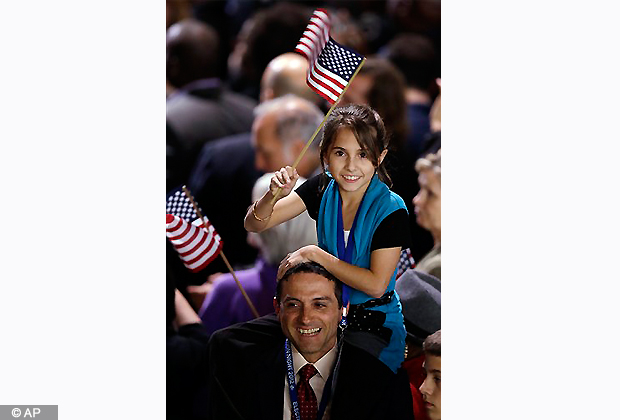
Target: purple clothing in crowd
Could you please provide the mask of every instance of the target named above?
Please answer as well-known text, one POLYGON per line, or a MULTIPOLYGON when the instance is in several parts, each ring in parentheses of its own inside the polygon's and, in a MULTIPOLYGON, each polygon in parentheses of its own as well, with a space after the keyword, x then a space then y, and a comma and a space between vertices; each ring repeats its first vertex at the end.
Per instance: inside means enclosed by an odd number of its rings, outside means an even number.
MULTIPOLYGON (((238 323, 253 320, 254 316, 231 274, 227 273, 219 277, 215 281, 213 289, 207 295, 198 314, 209 334, 219 329, 238 323)), ((259 256, 254 267, 246 270, 235 272, 239 281, 243 286, 247 294, 261 316, 274 312, 273 303, 276 288, 277 266, 270 265, 259 256)))

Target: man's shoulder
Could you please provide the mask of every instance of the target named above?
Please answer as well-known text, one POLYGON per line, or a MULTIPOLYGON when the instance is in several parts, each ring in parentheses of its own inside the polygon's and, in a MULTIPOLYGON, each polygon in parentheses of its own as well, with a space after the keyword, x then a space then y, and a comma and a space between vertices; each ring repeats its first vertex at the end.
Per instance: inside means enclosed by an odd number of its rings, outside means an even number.
POLYGON ((251 346, 255 347, 264 346, 276 346, 282 344, 285 338, 278 320, 276 314, 270 314, 250 321, 236 324, 217 331, 212 335, 211 340, 214 345, 222 345, 230 347, 246 347, 251 346))

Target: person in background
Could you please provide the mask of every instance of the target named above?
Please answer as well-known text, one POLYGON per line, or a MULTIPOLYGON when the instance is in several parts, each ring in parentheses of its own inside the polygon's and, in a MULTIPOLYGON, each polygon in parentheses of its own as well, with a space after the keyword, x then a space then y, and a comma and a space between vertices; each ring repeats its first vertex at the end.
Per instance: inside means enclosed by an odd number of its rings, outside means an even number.
POLYGON ((441 329, 427 338, 424 343, 423 347, 426 358, 424 365, 426 373, 426 378, 420 389, 427 407, 427 413, 430 420, 441 420, 441 329))
MULTIPOLYGON (((255 165, 257 169, 266 172, 274 172, 287 165, 292 164, 299 155, 312 135, 322 122, 324 115, 315 104, 291 94, 260 104, 255 111, 255 121, 252 128, 252 144, 255 150, 255 165)), ((297 166, 297 170, 300 176, 307 178, 320 173, 320 162, 318 142, 314 140, 297 166)))
POLYGON ((436 88, 435 83, 437 59, 435 49, 431 40, 426 37, 416 34, 409 33, 400 35, 390 41, 382 54, 399 69, 405 77, 406 83, 405 95, 408 126, 405 149, 413 163, 422 155, 424 142, 430 133, 430 123, 429 116, 431 109, 432 93, 436 88))
POLYGON ((177 158, 172 168, 168 168, 173 179, 185 182, 200 150, 206 142, 225 136, 249 131, 253 120, 253 110, 256 102, 248 97, 229 91, 217 76, 218 70, 217 63, 220 58, 218 52, 218 35, 210 26, 193 19, 185 19, 170 26, 166 33, 166 74, 168 82, 176 90, 166 99, 166 122, 170 131, 174 134, 177 150, 177 158))
POLYGON ((396 284, 396 290, 401 298, 405 327, 407 331, 405 357, 402 367, 407 371, 413 402, 414 417, 418 420, 428 420, 425 403, 419 389, 423 382, 426 375, 423 368, 425 357, 423 351, 423 342, 431 333, 441 328, 441 284, 440 280, 430 275, 409 268, 398 280, 396 284))
POLYGON ((168 268, 166 281, 167 285, 167 324, 166 347, 166 394, 167 402, 166 406, 167 418, 180 418, 188 420, 197 420, 205 418, 206 406, 204 395, 207 386, 208 370, 207 346, 210 336, 204 328, 200 319, 189 303, 176 287, 173 273, 168 268))
POLYGON ((245 21, 238 35, 235 46, 228 59, 228 70, 230 86, 234 90, 255 99, 259 99, 260 84, 263 73, 269 62, 279 55, 294 51, 301 35, 304 31, 312 14, 312 8, 301 3, 283 2, 278 2, 258 11, 245 21))
MULTIPOLYGON (((248 234, 248 241, 260 250, 258 258, 254 267, 236 272, 237 277, 261 317, 273 312, 273 298, 276 287, 276 276, 279 263, 288 254, 304 246, 317 243, 314 221, 305 213, 294 218, 265 232, 248 234)), ((249 307, 231 274, 227 273, 215 278, 210 290, 206 295, 198 313, 208 333, 212 333, 217 330, 236 323, 248 321, 254 317, 249 307)), ((254 200, 258 200, 268 189, 273 174, 269 173, 258 179, 254 187, 252 195, 254 200)), ((306 180, 302 178, 300 185, 306 180)))
MULTIPOLYGON (((257 119, 261 119, 262 131, 258 131, 258 120, 251 131, 211 141, 203 147, 190 176, 188 186, 223 239, 225 249, 232 248, 236 251, 227 255, 234 268, 247 268, 253 265, 258 252, 246 242, 247 233, 242 225, 230 222, 244 217, 250 202, 253 185, 262 173, 275 171, 282 167, 269 162, 268 158, 279 161, 285 149, 292 149, 291 155, 302 148, 322 120, 323 114, 314 105, 323 100, 306 85, 307 59, 295 53, 285 53, 273 59, 263 74, 260 97, 263 104, 288 95, 296 95, 305 110, 287 121, 287 117, 292 112, 280 112, 279 118, 268 118, 258 109, 257 119), (259 163, 255 146, 261 149, 259 163), (266 128, 268 135, 262 134, 266 128), (231 185, 235 187, 231 195, 231 185)), ((302 173, 306 178, 320 167, 315 145, 310 149, 300 165, 308 167, 307 173, 302 173)), ((211 273, 228 271, 218 258, 206 270, 211 273)), ((265 114, 278 115, 282 108, 275 106, 265 114)), ((291 99, 281 102, 281 105, 296 103, 291 99)))
POLYGON ((419 174, 418 180, 420 185, 420 190, 413 200, 415 214, 418 224, 431 232, 434 240, 434 248, 418 262, 415 269, 430 274, 441 279, 441 149, 435 154, 430 154, 423 158, 419 159, 416 163, 415 169, 419 174))

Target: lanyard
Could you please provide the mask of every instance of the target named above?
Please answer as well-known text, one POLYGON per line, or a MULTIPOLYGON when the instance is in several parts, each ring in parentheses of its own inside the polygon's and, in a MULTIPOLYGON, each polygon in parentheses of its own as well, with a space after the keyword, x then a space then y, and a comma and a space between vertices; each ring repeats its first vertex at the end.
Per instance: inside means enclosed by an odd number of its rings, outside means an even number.
MULTIPOLYGON (((287 377, 289 388, 289 393, 294 416, 296 420, 300 420, 301 418, 299 410, 299 405, 297 399, 297 395, 292 357, 289 340, 285 339, 285 348, 287 371, 287 377)), ((330 374, 324 387, 320 405, 318 409, 317 420, 321 420, 326 408, 328 400, 331 396, 331 390, 333 374, 330 374)))
MULTIPOLYGON (((339 197, 338 202, 337 236, 337 241, 338 255, 339 259, 348 263, 352 264, 354 244, 354 233, 361 206, 361 202, 358 208, 350 231, 346 247, 345 248, 343 223, 342 206, 341 200, 339 197)), ((343 283, 343 289, 342 298, 344 307, 348 304, 349 288, 350 287, 343 283)))

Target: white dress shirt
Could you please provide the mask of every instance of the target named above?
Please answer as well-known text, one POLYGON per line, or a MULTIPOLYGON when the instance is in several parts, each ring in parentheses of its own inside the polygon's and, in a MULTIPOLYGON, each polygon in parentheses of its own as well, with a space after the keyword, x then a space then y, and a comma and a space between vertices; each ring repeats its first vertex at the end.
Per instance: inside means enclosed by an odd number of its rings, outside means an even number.
MULTIPOLYGON (((312 363, 317 370, 319 372, 311 378, 309 382, 314 392, 317 399, 317 408, 320 407, 323 391, 327 380, 335 365, 337 356, 337 346, 335 346, 330 350, 320 359, 316 362, 312 363)), ((293 367, 295 371, 295 380, 297 384, 300 379, 299 370, 304 366, 309 363, 299 352, 294 345, 291 345, 293 363, 293 367)), ((284 397, 283 420, 290 420, 294 417, 291 412, 291 403, 287 378, 285 374, 284 383, 284 397)), ((328 420, 331 403, 329 402, 322 420, 328 420)))

